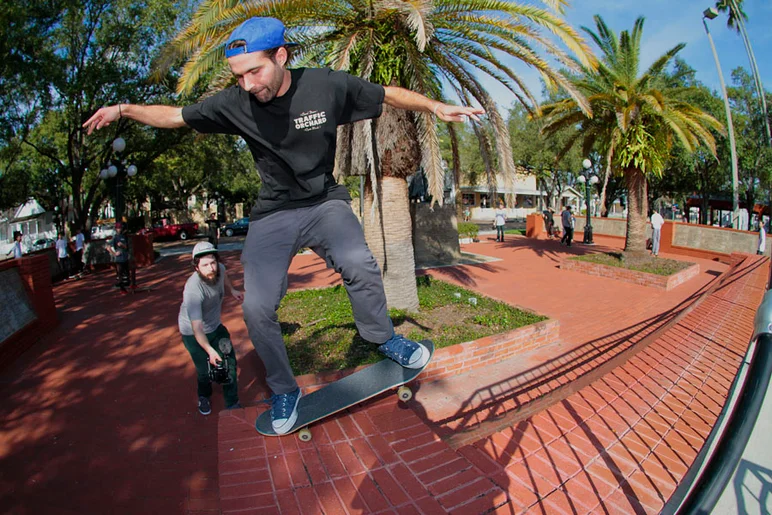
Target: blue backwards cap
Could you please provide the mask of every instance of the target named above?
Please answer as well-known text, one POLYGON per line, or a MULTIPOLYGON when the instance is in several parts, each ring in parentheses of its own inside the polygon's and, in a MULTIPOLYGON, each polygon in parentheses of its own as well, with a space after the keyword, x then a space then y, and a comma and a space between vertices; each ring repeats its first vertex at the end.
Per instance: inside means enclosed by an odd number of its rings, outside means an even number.
POLYGON ((267 50, 286 45, 291 46, 296 44, 284 41, 285 28, 284 24, 279 20, 271 17, 253 17, 243 23, 233 31, 225 44, 225 57, 229 58, 237 55, 267 50), (234 48, 228 49, 232 42, 242 40, 247 44, 234 48))

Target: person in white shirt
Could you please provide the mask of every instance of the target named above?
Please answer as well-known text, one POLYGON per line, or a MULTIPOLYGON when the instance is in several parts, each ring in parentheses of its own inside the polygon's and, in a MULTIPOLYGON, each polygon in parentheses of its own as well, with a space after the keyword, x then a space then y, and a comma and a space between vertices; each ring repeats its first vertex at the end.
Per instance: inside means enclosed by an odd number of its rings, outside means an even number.
POLYGON ((74 259, 73 267, 74 273, 79 273, 82 271, 83 261, 82 262, 84 245, 85 238, 82 232, 81 228, 78 228, 75 238, 75 251, 73 259, 74 259))
POLYGON ((759 226, 759 232, 757 252, 758 255, 764 255, 766 248, 766 233, 763 222, 759 226))
POLYGON ((14 259, 19 259, 22 257, 23 253, 22 245, 21 245, 23 234, 19 231, 14 231, 14 244, 12 248, 6 255, 13 253, 14 259))
POLYGON ((661 228, 664 223, 664 218, 657 212, 655 210, 651 216, 652 234, 652 254, 657 257, 659 250, 660 246, 661 228))
POLYGON ((495 212, 495 216, 494 223, 497 233, 496 241, 503 242, 504 240, 504 234, 506 219, 506 210, 503 201, 499 201, 499 205, 497 210, 495 212))
POLYGON ((63 275, 63 278, 69 278, 70 267, 68 249, 68 242, 64 239, 63 232, 58 232, 58 238, 55 245, 57 256, 57 261, 59 265, 59 268, 63 275))

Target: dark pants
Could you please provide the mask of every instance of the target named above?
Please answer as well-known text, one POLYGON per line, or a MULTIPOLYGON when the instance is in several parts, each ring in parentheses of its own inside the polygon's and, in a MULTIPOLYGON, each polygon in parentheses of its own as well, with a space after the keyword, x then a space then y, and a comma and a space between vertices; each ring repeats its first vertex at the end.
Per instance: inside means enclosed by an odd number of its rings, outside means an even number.
POLYGON ((505 226, 498 226, 497 224, 496 228, 497 234, 497 241, 504 241, 504 232, 505 226))
MULTIPOLYGON (((230 384, 223 385, 223 392, 226 408, 238 403, 237 368, 237 361, 233 347, 227 355, 223 355, 218 345, 220 339, 231 337, 225 325, 220 325, 214 332, 206 334, 207 339, 220 356, 227 361, 229 372, 230 384)), ((197 388, 198 396, 211 397, 213 389, 209 374, 209 357, 207 353, 199 344, 194 336, 182 335, 183 344, 191 356, 197 372, 197 388)))
POLYGON ((130 285, 129 274, 129 262, 116 262, 116 267, 117 281, 116 285, 122 287, 127 287, 130 285))
POLYGON ((290 364, 277 315, 277 310, 287 290, 288 270, 293 257, 304 247, 310 248, 326 260, 327 264, 341 275, 351 303, 354 321, 362 338, 376 344, 384 343, 395 333, 387 310, 386 299, 380 269, 366 243, 362 229, 348 202, 341 200, 330 200, 318 205, 277 212, 250 223, 241 258, 244 269, 245 300, 242 305, 245 320, 251 340, 266 369, 266 381, 273 394, 283 394, 293 391, 298 387, 290 364))
POLYGON ((77 250, 73 255, 73 261, 72 272, 77 274, 81 272, 83 267, 82 259, 83 255, 83 250, 77 250))
POLYGON ((58 258, 58 263, 59 269, 62 274, 63 278, 67 279, 70 275, 70 260, 68 256, 64 258, 58 258))
POLYGON ((563 226, 563 229, 564 233, 561 239, 561 243, 565 243, 567 246, 571 246, 572 241, 573 239, 573 235, 574 229, 570 227, 563 226))

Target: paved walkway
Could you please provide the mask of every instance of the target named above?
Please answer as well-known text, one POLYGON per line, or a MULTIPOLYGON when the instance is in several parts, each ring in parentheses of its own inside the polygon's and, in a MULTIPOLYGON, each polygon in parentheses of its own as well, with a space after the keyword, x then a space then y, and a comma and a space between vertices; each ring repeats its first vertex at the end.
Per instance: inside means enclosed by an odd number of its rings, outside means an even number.
MULTIPOLYGON (((179 338, 175 324, 181 289, 190 271, 186 255, 167 257, 140 276, 154 291, 123 297, 109 290, 111 277, 105 273, 55 287, 62 322, 59 328, 0 374, 0 386, 5 402, 0 447, 3 474, 0 480, 0 501, 7 513, 220 513, 264 505, 282 513, 397 511, 476 513, 494 509, 504 512, 655 512, 675 480, 662 472, 678 465, 671 441, 682 427, 648 424, 651 411, 666 419, 677 401, 680 413, 700 401, 714 417, 734 362, 743 350, 767 272, 750 263, 721 288, 714 281, 728 266, 704 260, 701 275, 670 293, 556 269, 560 257, 568 251, 554 242, 513 238, 502 245, 491 241, 468 246, 465 250, 497 257, 502 261, 473 266, 440 269, 431 272, 485 294, 558 318, 561 325, 561 343, 479 375, 422 386, 409 410, 387 397, 323 424, 310 444, 299 444, 295 438, 263 439, 254 433, 255 400, 264 397, 261 366, 248 341, 238 307, 228 300, 224 322, 233 334, 239 360, 239 384, 245 410, 202 418, 196 411, 193 368, 179 338), (648 348, 601 378, 591 377, 608 355, 622 355, 636 337, 648 348), (518 410, 526 399, 545 403, 535 416, 518 410), (712 347, 712 329, 733 343, 720 349, 712 347), (712 288, 719 288, 708 299, 690 312, 691 302, 712 288), (584 378, 586 385, 574 392, 565 378, 584 378), (656 330, 668 326, 667 338, 660 338, 656 330)), ((338 278, 313 256, 297 256, 291 271, 291 288, 336 284, 338 278)), ((226 254, 226 265, 239 276, 238 254, 226 254)), ((700 431, 690 439, 692 453, 699 446, 700 431)), ((222 408, 222 398, 214 396, 214 411, 222 408)), ((598 239, 608 247, 618 241, 598 239)))

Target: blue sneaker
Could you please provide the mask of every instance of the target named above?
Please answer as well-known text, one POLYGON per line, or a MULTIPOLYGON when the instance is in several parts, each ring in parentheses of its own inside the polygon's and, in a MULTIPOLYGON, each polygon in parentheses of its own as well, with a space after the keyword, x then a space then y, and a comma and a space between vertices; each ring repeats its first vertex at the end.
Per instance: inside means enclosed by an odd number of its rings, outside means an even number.
POLYGON ((295 391, 283 394, 271 395, 271 411, 272 427, 276 434, 286 434, 291 430, 297 420, 298 414, 297 408, 299 400, 301 396, 301 392, 298 387, 295 391))
POLYGON ((377 348, 379 351, 399 364, 406 368, 416 369, 424 367, 428 361, 430 356, 428 350, 422 345, 395 333, 391 338, 377 348))

